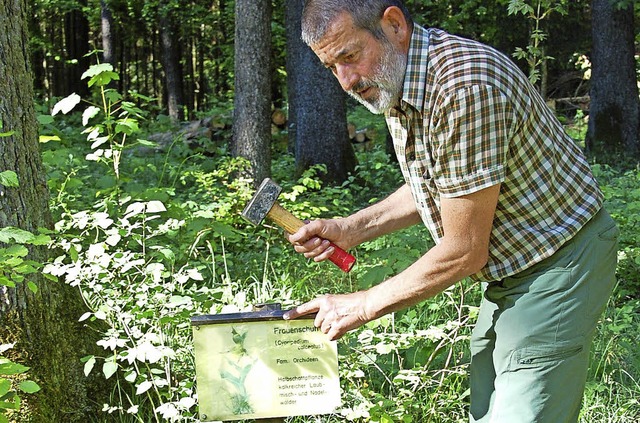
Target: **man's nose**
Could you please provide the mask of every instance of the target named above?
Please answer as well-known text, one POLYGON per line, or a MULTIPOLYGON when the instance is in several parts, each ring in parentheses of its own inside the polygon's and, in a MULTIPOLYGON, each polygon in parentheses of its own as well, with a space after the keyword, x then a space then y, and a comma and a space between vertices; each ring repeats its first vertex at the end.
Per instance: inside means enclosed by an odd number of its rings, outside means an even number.
POLYGON ((338 80, 340 84, 344 91, 350 91, 354 86, 358 82, 359 78, 358 74, 353 70, 351 66, 347 65, 337 64, 335 73, 338 80))

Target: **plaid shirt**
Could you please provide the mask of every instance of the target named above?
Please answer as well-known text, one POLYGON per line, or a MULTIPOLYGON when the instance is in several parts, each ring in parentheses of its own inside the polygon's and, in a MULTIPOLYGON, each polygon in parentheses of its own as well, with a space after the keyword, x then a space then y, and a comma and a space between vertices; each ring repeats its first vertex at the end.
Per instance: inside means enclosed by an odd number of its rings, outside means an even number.
POLYGON ((601 208, 602 195, 581 150, 565 132, 557 119, 521 71, 504 55, 485 45, 448 34, 440 30, 423 28, 415 24, 411 41, 402 98, 398 105, 385 114, 405 181, 410 187, 421 217, 436 243, 444 236, 440 208, 440 199, 466 195, 502 183, 490 240, 488 264, 478 273, 471 276, 473 280, 495 281, 517 273, 550 256, 568 240, 601 208))

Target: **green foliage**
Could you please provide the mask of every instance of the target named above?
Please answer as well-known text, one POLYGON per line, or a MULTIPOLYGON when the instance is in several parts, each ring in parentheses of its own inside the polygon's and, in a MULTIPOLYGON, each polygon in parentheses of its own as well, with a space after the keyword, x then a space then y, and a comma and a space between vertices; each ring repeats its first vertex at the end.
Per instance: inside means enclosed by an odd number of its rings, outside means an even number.
POLYGON ((468 304, 479 299, 479 286, 462 284, 446 291, 443 296, 428 303, 424 303, 404 312, 388 316, 371 323, 356 333, 348 334, 342 344, 340 357, 343 365, 343 387, 348 397, 342 415, 350 421, 422 422, 426 421, 463 422, 468 420, 466 408, 469 393, 466 371, 469 358, 467 351, 470 328, 477 315, 477 308, 468 304))
POLYGON ((541 75, 540 67, 544 61, 553 58, 545 54, 544 44, 548 37, 547 33, 543 28, 543 22, 548 18, 551 13, 557 12, 563 15, 567 15, 567 0, 510 0, 508 6, 508 14, 521 14, 531 21, 533 26, 530 32, 530 40, 529 44, 525 49, 518 47, 513 56, 518 59, 525 59, 529 67, 529 79, 531 83, 535 85, 540 79, 541 75))
MULTIPOLYGON (((0 132, 0 139, 12 136, 14 133, 14 131, 11 131, 7 132, 0 132)), ((1 117, 0 118, 0 130, 3 130, 4 128, 4 123, 1 117)))
POLYGON ((18 178, 17 174, 13 171, 2 171, 4 172, 0 172, 0 185, 2 185, 8 188, 14 188, 19 186, 18 178))
POLYGON ((13 344, 0 345, 0 423, 8 423, 11 411, 15 411, 20 409, 21 403, 20 392, 27 394, 34 394, 40 390, 38 384, 22 377, 29 369, 29 367, 16 363, 4 357, 5 352, 13 348, 13 344))
MULTIPOLYGON (((0 286, 11 288, 15 288, 17 284, 26 282, 28 289, 33 293, 37 293, 37 284, 27 278, 31 275, 39 271, 44 265, 27 258, 29 254, 28 246, 41 246, 50 244, 51 240, 47 235, 43 234, 36 235, 26 230, 10 226, 0 228, 0 286)), ((0 423, 8 423, 7 412, 20 410, 21 400, 18 391, 28 394, 39 392, 40 388, 34 381, 23 379, 19 382, 17 391, 14 387, 15 376, 26 373, 30 368, 14 362, 4 356, 6 351, 13 348, 13 344, 0 345, 0 423)), ((2 171, 0 175, 0 185, 10 188, 16 188, 20 186, 17 174, 12 171, 2 171)), ((0 141, 2 137, 13 135, 12 133, 0 134, 0 141)), ((0 129, 3 128, 3 123, 0 119, 0 129)))
POLYGON ((4 227, 0 229, 0 285, 12 288, 19 283, 26 282, 28 289, 34 293, 37 292, 37 285, 32 281, 28 279, 28 276, 37 272, 42 268, 42 264, 34 261, 27 258, 29 251, 27 245, 41 246, 48 245, 51 241, 50 237, 45 234, 34 235, 30 232, 14 227, 4 227))
MULTIPOLYGON (((41 119, 43 130, 60 136, 60 142, 43 144, 56 222, 55 246, 61 254, 45 266, 45 271, 80 290, 88 311, 78 319, 101 335, 102 353, 84 357, 85 374, 99 374, 113 384, 113 394, 97 421, 197 421, 197 395, 190 321, 192 315, 249 310, 254 303, 281 302, 285 308, 326 292, 348 292, 373 285, 407 267, 433 244, 428 234, 421 225, 366 243, 354 250, 359 264, 347 275, 328 264, 313 263, 296 254, 276 227, 251 227, 238 216, 253 192, 252 182, 239 178, 247 162, 232 157, 223 146, 206 152, 184 144, 177 128, 172 144, 148 146, 140 143, 158 123, 145 120, 144 108, 119 95, 101 86, 102 80, 91 87, 104 102, 89 103, 77 116, 56 114, 55 121, 41 119), (99 160, 94 159, 99 148, 121 150, 119 164, 103 154, 99 160), (87 140, 88 128, 108 139, 96 147, 94 138, 87 140), (124 131, 115 130, 119 119, 138 122, 124 131)), ((341 377, 344 403, 339 415, 318 417, 316 421, 407 422, 461 422, 467 419, 468 395, 467 368, 469 360, 468 338, 477 313, 480 294, 479 286, 462 282, 432 300, 380 319, 346 335, 339 343, 341 377)), ((621 226, 623 246, 618 287, 596 339, 595 364, 589 379, 583 421, 606 421, 597 414, 617 391, 613 421, 624 421, 637 407, 639 371, 637 354, 638 296, 640 264, 637 233, 640 177, 636 169, 622 171, 598 163, 593 167, 606 195, 607 206, 621 226)), ((345 215, 384 197, 403 182, 397 165, 386 153, 380 139, 372 151, 358 153, 359 164, 354 174, 340 186, 324 186, 319 178, 324 167, 316 166, 293 180, 294 157, 282 154, 273 163, 273 176, 283 187, 282 204, 303 220, 345 215)), ((247 411, 242 388, 248 364, 230 360, 227 381, 238 388, 235 407, 247 411)), ((20 232, 0 233, 12 242, 25 241, 20 232)), ((243 354, 242 333, 235 333, 236 353, 243 354)), ((103 67, 93 70, 93 78, 111 70, 103 67)), ((309 421, 301 416, 292 422, 309 421)))
MULTIPOLYGON (((4 171, 0 171, 0 185, 9 188, 14 188, 19 186, 18 175, 13 171, 8 170, 4 171)), ((4 133, 0 133, 0 142, 2 139, 13 135, 14 131, 4 133)), ((0 118, 0 130, 4 129, 3 128, 3 123, 0 118)))
MULTIPOLYGON (((354 250, 359 265, 347 276, 328 264, 316 264, 295 253, 276 227, 249 227, 238 215, 252 194, 252 182, 237 178, 248 163, 231 157, 224 145, 229 139, 233 70, 233 1, 194 2, 121 0, 106 2, 112 9, 128 62, 118 63, 123 77, 106 64, 93 66, 82 76, 92 90, 92 98, 70 95, 55 105, 53 118, 45 105, 39 106, 43 154, 56 224, 55 243, 59 256, 46 266, 46 272, 79 289, 88 309, 79 319, 90 330, 100 332, 102 353, 83 358, 85 375, 98 374, 112 382, 113 396, 95 421, 197 421, 197 402, 189 317, 198 314, 247 310, 255 303, 277 301, 286 306, 329 292, 346 292, 369 287, 404 269, 433 244, 424 228, 419 226, 369 242, 354 250), (185 73, 185 89, 198 97, 198 113, 224 123, 214 135, 222 141, 198 140, 202 148, 185 145, 179 131, 158 113, 157 101, 138 94, 123 94, 112 88, 113 82, 154 96, 163 89, 154 76, 160 73, 156 37, 159 17, 171 14, 179 24, 177 36, 184 45, 182 62, 197 65, 185 73), (176 134, 170 145, 148 142, 149 132, 172 131, 176 134)), ((480 294, 477 286, 462 283, 434 299, 372 323, 345 336, 339 343, 344 406, 339 415, 318 417, 314 421, 409 422, 454 422, 467 420, 468 384, 466 375, 468 334, 473 323, 480 294)), ((638 350, 640 259, 638 170, 594 164, 594 170, 606 196, 607 206, 622 229, 618 288, 598 329, 581 422, 639 421, 640 369, 638 350)), ((544 0, 454 1, 406 0, 418 23, 478 39, 510 52, 520 44, 515 56, 527 64, 532 82, 538 82, 541 65, 551 48, 575 45, 553 33, 553 25, 581 39, 566 29, 567 21, 584 23, 586 14, 564 12, 587 8, 587 1, 544 0)), ((294 180, 293 157, 279 151, 273 164, 273 177, 283 186, 282 203, 303 220, 345 215, 384 197, 403 183, 397 165, 387 156, 381 138, 372 152, 358 153, 359 166, 342 186, 324 186, 318 176, 326 170, 317 165, 294 180)), ((82 10, 93 29, 101 26, 99 2, 80 3, 70 0, 36 0, 33 5, 34 25, 31 50, 46 58, 48 69, 78 62, 65 56, 63 41, 48 36, 70 10, 82 10)), ((0 278, 0 284, 14 286, 43 265, 26 260, 29 246, 49 242, 46 236, 4 227, 0 232, 0 278)), ((274 104, 283 108, 285 40, 283 2, 274 2, 274 104)), ((0 356, 0 399, 19 406, 18 392, 35 392, 35 385, 8 386, 1 366, 14 366, 0 356)), ((385 134, 383 121, 356 107, 349 118, 385 134)), ((583 140, 587 121, 578 114, 568 129, 574 139, 583 140)), ((0 185, 9 188, 19 187, 15 172, 0 172, 0 185)), ((14 132, 5 133, 0 119, 0 143, 14 132)), ((556 51, 558 66, 570 61, 556 51)), ((616 0, 619 7, 628 7, 630 0, 616 0)), ((243 373, 240 369, 235 381, 240 387, 243 373)), ((245 407, 240 394, 236 406, 245 407)))
POLYGON ((638 421, 640 417, 640 354, 637 347, 640 337, 638 330, 640 323, 640 235, 638 229, 640 225, 640 171, 636 168, 631 169, 617 168, 603 164, 594 164, 592 167, 605 195, 605 206, 620 227, 621 232, 617 274, 618 284, 610 301, 595 338, 592 362, 585 395, 585 405, 581 416, 583 422, 617 421, 638 421))
MULTIPOLYGON (((105 351, 101 356, 87 356, 84 360, 85 373, 100 372, 106 379, 115 381, 113 403, 105 404, 103 411, 136 421, 157 421, 194 415, 195 394, 189 318, 195 314, 216 313, 226 306, 246 308, 255 302, 266 302, 279 288, 266 289, 267 280, 255 280, 255 294, 248 295, 251 284, 232 281, 229 271, 233 268, 264 260, 255 254, 253 243, 239 248, 229 260, 224 245, 241 245, 246 238, 239 233, 239 212, 253 192, 250 182, 235 177, 246 165, 245 161, 231 158, 222 149, 214 159, 190 152, 176 140, 164 157, 145 157, 147 145, 139 139, 137 119, 143 116, 142 111, 105 86, 113 76, 109 67, 98 66, 85 73, 102 102, 89 104, 82 114, 87 143, 77 145, 62 137, 60 142, 70 148, 53 147, 43 155, 50 171, 50 185, 58 202, 53 209, 58 214, 56 247, 64 253, 47 265, 45 271, 80 290, 88 310, 79 320, 104 334, 98 343, 105 351), (69 194, 73 187, 88 187, 79 195, 69 194), (245 263, 242 256, 251 256, 245 263)), ((80 103, 77 98, 69 97, 56 104, 53 110, 67 112, 80 103)), ((285 299, 291 294, 284 289, 280 296, 285 299)), ((267 246, 274 236, 266 234, 267 246)), ((253 276, 252 269, 247 269, 243 274, 253 276)))

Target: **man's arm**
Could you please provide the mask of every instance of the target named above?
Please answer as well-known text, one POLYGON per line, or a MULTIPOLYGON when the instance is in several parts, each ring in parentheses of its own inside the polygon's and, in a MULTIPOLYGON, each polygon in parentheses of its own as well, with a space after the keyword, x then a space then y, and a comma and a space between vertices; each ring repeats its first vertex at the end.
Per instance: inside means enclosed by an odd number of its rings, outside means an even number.
POLYGON ((404 184, 400 188, 383 200, 350 216, 353 223, 352 226, 359 229, 356 233, 357 244, 374 239, 378 237, 419 223, 421 219, 415 205, 411 191, 408 185, 404 184))
POLYGON ((367 290, 341 295, 329 295, 318 298, 299 306, 285 314, 285 318, 290 319, 311 313, 317 313, 314 324, 332 339, 337 339, 347 332, 388 313, 408 307, 436 295, 455 283, 482 269, 488 260, 488 249, 495 211, 500 190, 499 184, 471 194, 456 198, 441 198, 441 207, 444 235, 440 242, 404 271, 367 290))

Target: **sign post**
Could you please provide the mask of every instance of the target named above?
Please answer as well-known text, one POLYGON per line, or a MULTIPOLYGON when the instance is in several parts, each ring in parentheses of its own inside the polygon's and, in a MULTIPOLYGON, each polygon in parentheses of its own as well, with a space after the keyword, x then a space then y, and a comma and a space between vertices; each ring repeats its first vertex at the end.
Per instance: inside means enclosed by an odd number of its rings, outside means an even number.
POLYGON ((296 416, 334 413, 340 404, 340 391, 336 341, 331 341, 313 325, 313 317, 285 321, 282 317, 283 313, 278 304, 264 307, 255 312, 197 316, 191 318, 193 331, 200 417, 202 421, 255 419, 261 422, 278 422, 277 418, 296 416))

